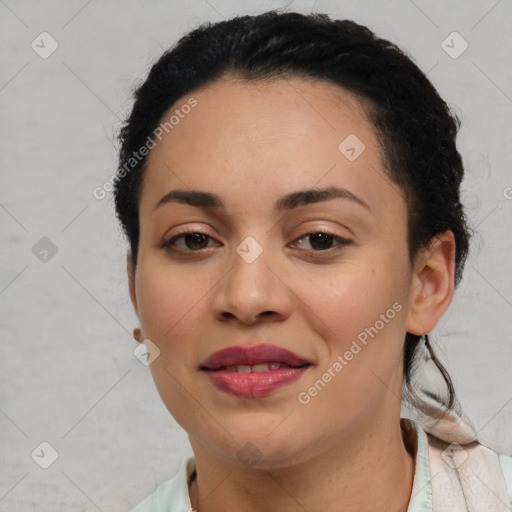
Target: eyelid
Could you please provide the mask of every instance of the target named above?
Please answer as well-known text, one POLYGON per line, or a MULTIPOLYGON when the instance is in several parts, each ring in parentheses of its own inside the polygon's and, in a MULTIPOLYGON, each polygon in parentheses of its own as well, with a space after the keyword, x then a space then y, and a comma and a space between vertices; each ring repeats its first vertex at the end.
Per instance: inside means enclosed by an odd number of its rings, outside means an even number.
POLYGON ((294 239, 293 242, 297 242, 311 235, 318 234, 325 234, 333 237, 338 243, 332 247, 328 249, 322 250, 314 250, 302 249, 303 252, 311 253, 317 255, 326 255, 330 254, 334 252, 340 248, 354 244, 354 241, 349 238, 338 235, 328 230, 319 228, 321 229, 311 230, 306 232, 302 235, 294 239))
MULTIPOLYGON (((200 229, 196 229, 187 226, 186 228, 179 229, 175 232, 169 237, 164 239, 164 240, 160 246, 164 248, 168 246, 171 246, 171 242, 175 241, 175 240, 184 235, 191 234, 201 234, 210 239, 220 243, 217 239, 206 231, 200 229)), ((180 252, 187 252, 191 253, 194 252, 199 253, 207 249, 200 250, 195 251, 191 250, 185 251, 180 252)), ((179 249, 176 251, 180 251, 179 249)))
POLYGON ((196 233, 200 233, 210 237, 215 238, 212 234, 210 234, 212 230, 209 225, 204 223, 200 223, 196 225, 193 223, 188 223, 188 224, 176 227, 168 231, 172 231, 172 235, 163 237, 168 240, 177 236, 184 234, 196 233))

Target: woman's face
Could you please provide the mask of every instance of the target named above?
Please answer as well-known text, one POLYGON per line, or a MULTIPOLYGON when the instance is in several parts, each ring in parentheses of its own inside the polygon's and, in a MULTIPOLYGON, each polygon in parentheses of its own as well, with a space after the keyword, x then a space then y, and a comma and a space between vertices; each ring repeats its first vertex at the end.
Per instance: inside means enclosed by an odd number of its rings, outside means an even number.
POLYGON ((402 350, 408 322, 408 302, 413 283, 407 249, 407 210, 401 189, 388 178, 381 163, 378 141, 357 99, 332 84, 300 80, 242 83, 225 79, 191 94, 197 103, 193 108, 182 109, 189 97, 174 105, 164 122, 178 109, 180 114, 149 153, 139 207, 140 243, 132 296, 144 336, 161 350, 150 368, 163 403, 188 433, 193 446, 243 464, 245 451, 255 451, 263 468, 301 461, 332 448, 336 443, 375 428, 376 423, 399 415, 402 380, 402 350), (268 351, 260 351, 252 373, 241 353, 220 360, 221 369, 202 367, 213 353, 235 346, 245 348, 263 344, 275 346, 268 351), (181 191, 182 198, 193 191, 215 195, 219 202, 171 199, 160 202, 170 191, 181 191), (291 350, 301 361, 287 360, 278 349, 291 350), (314 195, 311 191, 339 189, 337 194, 314 195), (170 246, 163 243, 177 237, 170 246))

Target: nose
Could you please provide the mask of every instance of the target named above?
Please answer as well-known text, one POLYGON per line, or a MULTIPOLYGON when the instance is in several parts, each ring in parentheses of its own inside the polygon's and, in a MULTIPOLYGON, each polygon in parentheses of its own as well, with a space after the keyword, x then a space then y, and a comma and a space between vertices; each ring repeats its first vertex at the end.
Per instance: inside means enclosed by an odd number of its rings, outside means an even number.
POLYGON ((270 250, 265 250, 254 260, 244 258, 242 252, 233 254, 231 267, 215 288, 212 304, 214 315, 219 321, 227 321, 231 319, 236 319, 243 324, 252 325, 259 322, 282 321, 289 317, 292 310, 293 300, 292 283, 286 283, 281 274, 277 261, 270 258, 270 250))

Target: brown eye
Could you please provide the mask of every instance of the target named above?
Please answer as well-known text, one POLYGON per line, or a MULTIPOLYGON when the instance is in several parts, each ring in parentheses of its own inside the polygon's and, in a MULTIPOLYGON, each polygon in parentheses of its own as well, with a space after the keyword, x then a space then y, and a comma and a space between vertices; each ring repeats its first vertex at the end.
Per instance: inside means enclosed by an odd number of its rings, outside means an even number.
MULTIPOLYGON (((330 233, 324 232, 317 232, 313 233, 309 233, 302 237, 298 239, 298 243, 302 242, 309 239, 309 243, 313 251, 317 252, 326 251, 334 247, 339 246, 344 246, 352 244, 351 241, 330 233), (334 242, 338 242, 337 243, 333 245, 334 242)), ((306 251, 311 249, 305 248, 306 251)))
POLYGON ((208 247, 208 241, 214 239, 202 232, 186 232, 175 236, 166 241, 161 246, 165 248, 170 248, 185 252, 190 251, 200 251, 208 247))
POLYGON ((207 236, 201 233, 192 233, 183 235, 186 246, 190 249, 201 249, 207 246, 207 236), (205 244, 206 241, 206 246, 205 244))
POLYGON ((316 250, 325 250, 331 247, 335 237, 331 235, 324 233, 318 233, 310 235, 309 234, 311 246, 316 250))

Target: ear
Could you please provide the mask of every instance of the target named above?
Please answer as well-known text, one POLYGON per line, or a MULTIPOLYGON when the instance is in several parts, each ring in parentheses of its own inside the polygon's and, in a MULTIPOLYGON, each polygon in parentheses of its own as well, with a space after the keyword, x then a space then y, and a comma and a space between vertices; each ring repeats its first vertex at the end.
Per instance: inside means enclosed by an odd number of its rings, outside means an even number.
POLYGON ((409 333, 419 335, 427 334, 432 331, 451 303, 454 294, 455 258, 455 240, 452 231, 447 231, 433 238, 428 248, 420 251, 415 259, 409 298, 409 306, 406 329, 409 333))
MULTIPOLYGON (((138 316, 137 301, 135 287, 135 268, 132 259, 130 250, 128 250, 127 255, 127 273, 128 277, 130 298, 136 313, 138 316)), ((144 341, 145 337, 140 327, 134 329, 133 334, 134 339, 140 343, 144 341)))
POLYGON ((127 255, 126 264, 127 262, 127 271, 129 287, 129 290, 131 301, 136 313, 138 314, 137 307, 137 301, 135 287, 135 269, 132 258, 131 251, 132 250, 128 250, 127 255))

